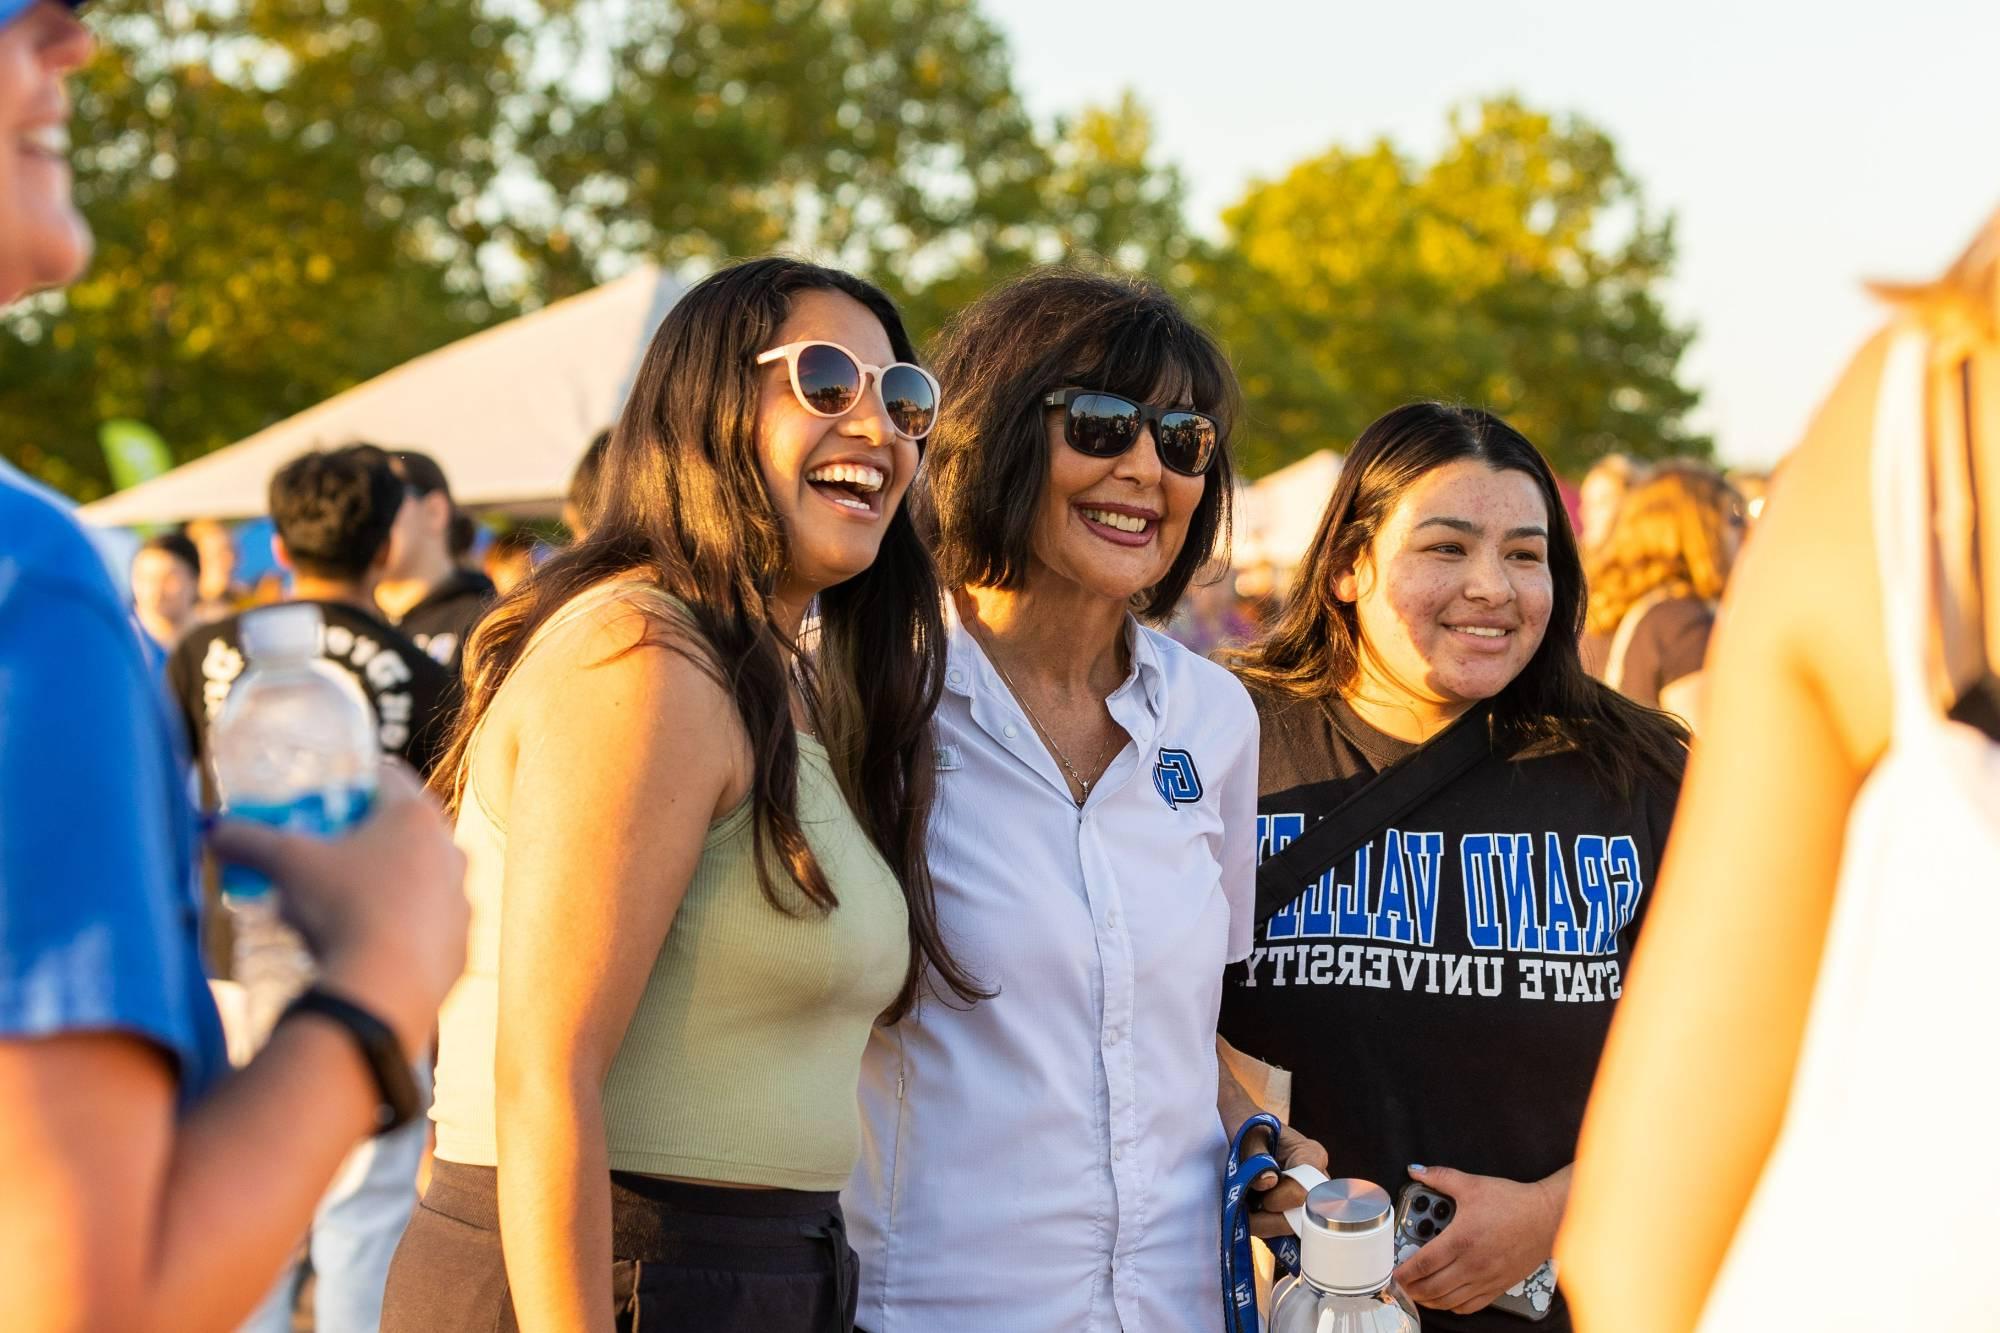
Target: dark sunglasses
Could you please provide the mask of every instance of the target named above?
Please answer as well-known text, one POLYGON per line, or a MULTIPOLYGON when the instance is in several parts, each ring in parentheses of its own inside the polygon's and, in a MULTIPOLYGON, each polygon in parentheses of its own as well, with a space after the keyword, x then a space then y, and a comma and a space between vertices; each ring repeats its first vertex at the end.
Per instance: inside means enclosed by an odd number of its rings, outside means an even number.
POLYGON ((1186 409, 1137 403, 1121 396, 1094 390, 1070 388, 1045 395, 1044 406, 1065 409, 1064 434, 1069 447, 1089 456, 1103 458, 1118 457, 1134 445, 1145 427, 1151 425, 1161 463, 1175 472, 1190 476, 1204 475, 1214 462, 1220 435, 1219 423, 1210 415, 1186 409))
POLYGON ((857 356, 838 344, 820 341, 801 341, 773 348, 756 356, 757 366, 784 359, 794 394, 801 407, 817 417, 838 418, 852 410, 872 376, 887 414, 899 433, 914 440, 928 436, 936 422, 942 392, 936 378, 920 367, 899 360, 885 367, 861 362, 857 356))

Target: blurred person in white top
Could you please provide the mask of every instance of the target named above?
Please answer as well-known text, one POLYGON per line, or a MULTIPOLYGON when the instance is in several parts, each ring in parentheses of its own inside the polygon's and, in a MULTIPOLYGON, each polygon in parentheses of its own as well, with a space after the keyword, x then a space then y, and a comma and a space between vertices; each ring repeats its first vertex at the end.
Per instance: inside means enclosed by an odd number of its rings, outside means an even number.
MULTIPOLYGON (((952 322, 939 347, 939 377, 951 386, 914 493, 952 600, 945 688, 937 719, 938 794, 928 844, 941 930, 989 997, 967 1007, 933 985, 913 1012, 872 1037, 863 1072, 864 1156, 843 1199, 863 1276, 856 1326, 874 1333, 966 1328, 986 1333, 1219 1328, 1219 1228, 1226 1135, 1256 1109, 1233 1080, 1219 1075, 1215 1031, 1223 966, 1250 951, 1256 854, 1257 723, 1248 697, 1231 676, 1134 619, 1162 621, 1226 540, 1230 469, 1225 445, 1236 382, 1218 348, 1156 287, 1066 270, 1045 270, 986 295, 952 322)), ((1271 1210, 1303 1201, 1299 1186, 1266 1173, 1258 1232, 1284 1230, 1271 1210)), ((1318 1146, 1287 1132, 1277 1149, 1284 1164, 1326 1164, 1318 1146)))
POLYGON ((1780 1327, 1755 1311, 1782 1307, 1785 1328, 1993 1329, 2000 1300, 1980 1264, 1997 1229, 1991 1182, 2000 1171, 1990 1132, 1990 1034, 2000 1007, 1988 932, 1975 916, 1995 888, 1994 842, 2000 830, 2000 550, 1990 539, 2000 488, 2000 215, 1971 251, 1856 353, 1791 456, 1730 584, 1710 660, 1710 724, 1694 754, 1651 916, 1592 1091, 1558 1253, 1579 1328, 1629 1333, 1780 1327), (1899 1215, 1871 1228, 1858 1208, 1813 1208, 1809 1188, 1851 1199, 1883 1177, 1891 1198, 1963 1202, 1943 1227, 1899 1215), (1917 1194, 1910 1153, 1936 1161, 1937 1187, 1917 1194))

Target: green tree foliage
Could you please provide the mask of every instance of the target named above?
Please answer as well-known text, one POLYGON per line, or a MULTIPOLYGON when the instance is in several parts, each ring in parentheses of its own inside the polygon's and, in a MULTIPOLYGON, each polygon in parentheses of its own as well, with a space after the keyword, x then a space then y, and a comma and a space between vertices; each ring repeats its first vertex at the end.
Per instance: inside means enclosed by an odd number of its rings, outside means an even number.
POLYGON ((159 429, 183 459, 251 432, 401 361, 479 328, 510 308, 491 300, 477 265, 478 205, 498 171, 490 130, 514 88, 522 38, 471 0, 244 0, 243 4, 108 0, 90 11, 104 51, 75 85, 76 193, 97 234, 98 252, 88 276, 64 296, 45 296, 7 316, 7 353, 0 357, 0 435, 9 456, 81 497, 100 493, 107 483, 96 430, 104 418, 135 417, 159 429))
POLYGON ((1131 100, 1038 128, 1018 98, 1004 41, 971 0, 379 0, 105 0, 91 11, 105 50, 79 83, 78 195, 99 234, 99 255, 84 283, 7 316, 18 343, 0 363, 0 447, 31 470, 85 498, 107 485, 95 429, 105 417, 136 417, 159 429, 181 458, 196 456, 497 319, 581 290, 643 258, 698 271, 729 257, 788 249, 871 274, 903 300, 917 334, 1000 277, 1086 247, 1137 269, 1183 264, 1189 254, 1178 174, 1152 160, 1150 124, 1131 100))
POLYGON ((1005 43, 969 0, 681 0, 673 4, 580 0, 540 31, 541 58, 555 73, 522 123, 520 140, 542 188, 539 203, 511 236, 520 258, 552 296, 593 281, 605 263, 644 253, 671 264, 788 249, 875 274, 908 290, 1006 241, 1009 221, 1031 217, 1042 160, 1027 113, 1013 89, 1005 43))
POLYGON ((87 279, 0 316, 0 451, 83 499, 109 485, 96 437, 104 419, 133 417, 158 429, 182 460, 244 436, 418 354, 650 259, 696 273, 729 257, 787 249, 866 272, 898 296, 920 338, 983 289, 1033 264, 1080 256, 1154 276, 1198 303, 1243 369, 1252 413, 1240 435, 1252 473, 1351 436, 1380 409, 1419 393, 1465 398, 1505 411, 1570 469, 1609 446, 1648 455, 1704 448, 1681 424, 1695 397, 1675 377, 1688 334, 1667 321, 1654 294, 1671 258, 1671 228, 1651 218, 1603 133, 1501 100, 1462 120, 1437 161, 1418 165, 1387 146, 1327 153, 1229 209, 1223 243, 1208 246, 1187 229, 1182 174, 1157 156, 1147 112, 1130 96, 1037 125, 1019 99, 1005 41, 971 0, 102 0, 91 9, 104 51, 77 83, 77 190, 100 246, 87 279))
POLYGON ((1032 197, 1012 202, 1028 210, 1014 217, 982 254, 974 247, 958 263, 931 272, 919 286, 888 277, 918 330, 930 331, 992 285, 1037 264, 1068 262, 1150 276, 1185 295, 1198 279, 1206 248, 1185 224, 1185 182, 1177 167, 1156 158, 1150 116, 1129 92, 1113 106, 1088 108, 1057 119, 1048 135, 1032 197))
POLYGON ((1553 117, 1501 98, 1453 118, 1450 139, 1434 162, 1415 162, 1384 140, 1359 151, 1337 148, 1297 166, 1282 181, 1255 184, 1224 216, 1226 239, 1202 268, 1202 308, 1227 343, 1244 379, 1249 417, 1238 437, 1248 471, 1264 472, 1323 447, 1345 448, 1368 421, 1401 401, 1428 396, 1484 405, 1510 419, 1572 476, 1610 448, 1647 456, 1709 452, 1709 441, 1690 433, 1684 421, 1698 397, 1676 377, 1691 333, 1668 319, 1657 294, 1673 255, 1671 223, 1652 217, 1606 135, 1582 119, 1553 117))
POLYGON ((915 332, 928 332, 963 301, 1022 268, 1081 252, 1103 255, 1138 271, 1184 259, 1188 246, 1179 173, 1152 160, 1151 123, 1135 101, 1084 111, 1045 130, 1034 125, 1015 88, 1005 42, 972 0, 686 0, 668 6, 582 0, 543 31, 548 64, 571 74, 545 88, 519 134, 545 193, 509 238, 539 288, 554 296, 585 286, 633 253, 700 263, 781 249, 868 273, 901 300, 915 332))

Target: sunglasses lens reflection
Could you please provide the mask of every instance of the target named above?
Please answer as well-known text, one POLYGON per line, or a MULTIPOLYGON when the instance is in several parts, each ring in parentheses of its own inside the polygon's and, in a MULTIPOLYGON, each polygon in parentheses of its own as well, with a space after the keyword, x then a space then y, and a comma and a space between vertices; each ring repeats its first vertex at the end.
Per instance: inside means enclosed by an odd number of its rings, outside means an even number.
MULTIPOLYGON (((1072 398, 1066 423, 1067 442, 1079 452, 1098 457, 1114 457, 1131 448, 1144 428, 1146 413, 1136 404, 1112 394, 1082 393, 1072 398)), ((1218 443, 1218 425, 1212 418, 1197 412, 1181 410, 1161 413, 1154 433, 1161 461, 1170 469, 1190 476, 1205 473, 1214 459, 1218 443)))
POLYGON ((797 358, 797 388, 806 405, 812 410, 829 415, 840 415, 853 406, 860 388, 860 371, 852 358, 838 348, 822 344, 808 347, 800 351, 797 358))
POLYGON ((1205 472, 1214 455, 1217 441, 1216 423, 1204 415, 1188 412, 1168 412, 1161 416, 1158 432, 1158 443, 1163 461, 1177 471, 1192 475, 1205 472))
POLYGON ((938 407, 937 394, 929 378, 913 366, 897 362, 883 372, 881 386, 883 399, 889 415, 899 432, 911 438, 922 438, 928 435, 935 423, 938 407))
POLYGON ((1070 446, 1087 455, 1107 457, 1121 453, 1136 441, 1142 424, 1141 413, 1136 405, 1115 396, 1102 394, 1082 394, 1073 399, 1070 408, 1066 433, 1070 446))

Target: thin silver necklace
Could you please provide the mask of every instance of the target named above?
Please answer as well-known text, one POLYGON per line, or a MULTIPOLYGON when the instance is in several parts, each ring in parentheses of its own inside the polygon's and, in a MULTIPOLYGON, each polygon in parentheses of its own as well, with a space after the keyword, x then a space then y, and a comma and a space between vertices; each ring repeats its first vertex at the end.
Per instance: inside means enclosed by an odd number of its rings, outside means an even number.
MULTIPOLYGON (((1002 663, 989 649, 988 658, 999 672, 1015 699, 1019 703, 1061 767, 1080 790, 1080 794, 1072 797, 1080 810, 1087 802, 1092 784, 1070 761, 1054 738, 1052 733, 1035 712, 1024 694, 1014 682, 1002 663)), ((1097 755, 1098 768, 1107 762, 1118 741, 1115 739, 1097 755)))

